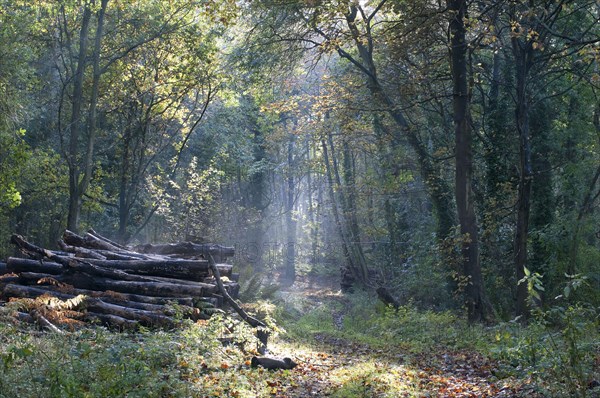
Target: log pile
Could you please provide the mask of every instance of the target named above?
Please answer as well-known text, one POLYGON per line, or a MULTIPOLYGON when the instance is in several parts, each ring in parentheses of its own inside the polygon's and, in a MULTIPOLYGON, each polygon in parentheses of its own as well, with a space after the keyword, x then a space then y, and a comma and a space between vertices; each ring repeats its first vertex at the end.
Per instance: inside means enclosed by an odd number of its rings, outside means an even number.
POLYGON ((233 248, 210 244, 197 244, 188 242, 162 245, 143 245, 132 248, 124 247, 90 230, 83 237, 67 230, 59 242, 60 251, 48 250, 29 243, 19 235, 13 235, 11 240, 26 257, 9 257, 5 263, 0 263, 0 301, 16 301, 23 304, 21 312, 16 314, 20 319, 34 321, 46 326, 67 320, 77 323, 94 322, 117 328, 158 327, 173 327, 181 318, 206 319, 226 302, 230 302, 238 296, 239 290, 237 275, 232 273, 232 266, 224 263, 227 258, 234 255, 233 248))

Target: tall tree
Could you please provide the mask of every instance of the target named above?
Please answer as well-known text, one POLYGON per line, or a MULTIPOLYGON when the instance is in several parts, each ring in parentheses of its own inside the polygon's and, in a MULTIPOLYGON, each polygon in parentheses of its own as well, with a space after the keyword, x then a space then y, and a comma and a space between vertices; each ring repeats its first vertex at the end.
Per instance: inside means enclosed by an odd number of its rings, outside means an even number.
POLYGON ((470 92, 467 59, 468 43, 466 37, 465 21, 467 17, 467 2, 463 0, 448 1, 448 8, 450 12, 449 32, 450 38, 450 54, 453 85, 453 113, 455 128, 455 160, 456 164, 455 195, 460 231, 462 273, 468 316, 471 321, 484 320, 490 316, 491 307, 486 296, 481 271, 479 252, 479 235, 474 203, 474 197, 472 185, 473 167, 473 159, 472 136, 470 114, 470 92))

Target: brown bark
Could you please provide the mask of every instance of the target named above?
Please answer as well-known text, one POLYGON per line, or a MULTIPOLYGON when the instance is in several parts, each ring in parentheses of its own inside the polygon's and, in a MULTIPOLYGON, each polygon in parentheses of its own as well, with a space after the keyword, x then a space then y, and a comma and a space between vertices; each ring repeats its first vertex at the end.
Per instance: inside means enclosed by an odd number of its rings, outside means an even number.
POLYGON ((333 214, 335 222, 341 241, 342 249, 346 264, 342 266, 341 273, 341 278, 340 285, 342 292, 347 292, 351 290, 356 280, 353 270, 355 269, 354 262, 355 261, 351 253, 347 236, 344 229, 337 204, 337 200, 334 189, 334 179, 328 153, 328 148, 325 139, 321 139, 321 144, 323 152, 327 182, 328 192, 330 199, 333 214))
POLYGON ((86 300, 86 307, 95 312, 114 315, 127 319, 134 320, 145 326, 160 326, 173 327, 175 324, 174 318, 168 316, 159 314, 149 311, 131 308, 126 307, 114 304, 106 303, 99 299, 90 298, 86 300))
POLYGON ((275 358, 261 357, 252 357, 251 362, 251 367, 255 368, 259 366, 269 370, 288 369, 286 370, 292 369, 298 365, 291 359, 286 357, 282 359, 275 358))

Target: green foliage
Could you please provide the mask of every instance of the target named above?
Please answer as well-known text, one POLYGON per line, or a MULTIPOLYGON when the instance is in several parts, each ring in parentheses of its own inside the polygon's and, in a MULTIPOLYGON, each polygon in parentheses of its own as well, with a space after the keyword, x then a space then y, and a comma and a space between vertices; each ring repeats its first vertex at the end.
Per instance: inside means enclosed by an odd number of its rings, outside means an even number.
POLYGON ((253 268, 247 265, 240 274, 240 299, 244 302, 253 302, 259 300, 272 300, 278 292, 280 288, 279 284, 275 283, 253 268))
POLYGON ((157 176, 151 183, 151 194, 157 206, 157 215, 166 222, 167 228, 162 231, 160 239, 174 239, 185 240, 187 236, 210 236, 214 239, 218 238, 218 233, 211 232, 216 223, 215 218, 219 210, 217 199, 223 173, 211 162, 205 168, 199 165, 198 159, 194 157, 184 171, 180 179, 171 179, 165 180, 163 176, 157 176))
MULTIPOLYGON (((511 364, 505 369, 509 372, 527 372, 548 395, 559 397, 587 397, 589 393, 589 382, 599 376, 595 367, 600 346, 599 341, 600 314, 597 309, 584 304, 574 303, 569 300, 574 292, 584 285, 587 278, 580 276, 567 276, 569 280, 564 284, 563 294, 555 298, 555 303, 546 310, 536 307, 531 324, 525 328, 516 323, 500 325, 496 336, 499 345, 494 350, 497 356, 511 364)), ((543 288, 539 275, 529 273, 523 280, 527 282, 532 304, 540 298, 539 293, 543 288)))
POLYGON ((349 296, 349 302, 335 301, 312 306, 308 303, 292 305, 288 302, 288 308, 299 308, 305 310, 293 317, 293 327, 288 324, 289 319, 282 324, 290 333, 298 337, 306 337, 320 333, 347 338, 365 343, 377 348, 388 349, 395 347, 415 353, 424 352, 433 349, 438 345, 447 347, 460 348, 477 346, 486 340, 484 334, 479 333, 483 330, 478 327, 470 327, 450 311, 439 312, 428 310, 420 310, 411 304, 403 306, 396 310, 390 307, 386 307, 376 298, 365 293, 356 293, 349 296), (343 320, 341 324, 334 319, 341 316, 343 320))
MULTIPOLYGON (((251 330, 245 323, 214 315, 206 324, 191 324, 182 330, 170 332, 144 332, 136 334, 111 333, 101 328, 88 329, 63 335, 42 335, 21 330, 4 323, 0 326, 0 369, 0 397, 124 397, 201 397, 209 393, 223 390, 223 385, 206 386, 197 382, 215 371, 224 371, 224 362, 244 363, 244 355, 240 350, 232 348, 224 349, 219 339, 233 335, 233 343, 251 346, 256 340, 251 330)), ((245 389, 235 381, 231 383, 231 388, 245 389)), ((251 388, 250 382, 244 387, 251 388)))
POLYGON ((22 199, 17 183, 22 182, 21 175, 26 163, 28 159, 28 147, 23 139, 26 131, 10 132, 6 131, 0 127, 0 208, 5 211, 13 208, 19 205, 22 199))

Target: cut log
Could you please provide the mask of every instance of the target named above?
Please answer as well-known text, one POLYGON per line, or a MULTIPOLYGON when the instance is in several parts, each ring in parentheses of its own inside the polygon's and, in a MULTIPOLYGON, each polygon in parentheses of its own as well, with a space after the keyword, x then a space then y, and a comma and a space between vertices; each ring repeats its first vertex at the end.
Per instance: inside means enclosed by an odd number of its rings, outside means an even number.
POLYGON ((175 320, 171 317, 144 310, 130 308, 114 304, 106 303, 99 299, 91 298, 86 299, 86 306, 90 311, 119 316, 126 319, 138 321, 141 325, 148 326, 163 326, 172 327, 176 324, 175 320))
POLYGON ((7 261, 7 268, 12 272, 18 273, 21 272, 34 272, 57 275, 64 271, 64 267, 61 265, 55 262, 40 260, 35 260, 12 257, 9 257, 7 261))
POLYGON ((64 242, 68 245, 86 248, 96 250, 104 250, 133 257, 142 259, 147 258, 147 256, 116 246, 89 233, 82 237, 68 230, 66 230, 63 235, 64 242))
POLYGON ((81 236, 67 229, 63 234, 63 239, 66 244, 79 247, 91 249, 98 249, 107 250, 115 252, 120 252, 126 250, 104 241, 88 233, 84 236, 81 236))
POLYGON ((47 258, 62 265, 64 267, 73 270, 103 277, 108 277, 130 281, 148 281, 148 279, 142 276, 128 274, 122 271, 99 267, 82 260, 70 257, 65 257, 57 255, 46 249, 41 248, 26 241, 19 235, 11 235, 11 242, 19 247, 21 251, 26 253, 32 257, 37 259, 42 258, 47 258))
POLYGON ((122 302, 133 302, 160 305, 165 305, 173 303, 184 306, 193 307, 197 307, 196 302, 200 300, 210 300, 210 298, 200 298, 196 299, 189 297, 157 297, 134 294, 120 293, 108 290, 109 291, 98 291, 86 289, 81 289, 75 288, 69 285, 63 286, 44 285, 37 287, 48 291, 64 293, 75 295, 84 295, 92 297, 100 298, 106 301, 114 300, 115 303, 122 302))
MULTIPOLYGON (((119 270, 131 274, 168 277, 197 281, 202 279, 209 275, 209 268, 207 260, 190 260, 180 259, 158 260, 134 260, 130 261, 108 260, 86 259, 85 262, 98 266, 115 270, 119 270)), ((231 266, 222 268, 231 274, 231 266)))
POLYGON ((0 275, 0 292, 4 285, 11 283, 18 283, 20 279, 18 278, 20 277, 15 274, 11 273, 6 273, 8 274, 0 275))
POLYGON ((111 290, 124 293, 137 294, 152 296, 170 296, 174 297, 187 296, 199 297, 208 296, 212 293, 216 292, 217 286, 198 282, 195 286, 187 285, 180 285, 172 283, 156 282, 143 282, 118 280, 100 277, 93 277, 80 273, 70 275, 63 275, 61 281, 69 284, 77 288, 96 290, 111 290))
POLYGON ((127 249, 126 247, 103 236, 99 234, 93 229, 89 229, 87 232, 91 235, 112 245, 121 249, 127 249))
POLYGON ((121 330, 134 330, 139 328, 139 322, 134 320, 126 319, 125 318, 110 314, 104 314, 88 311, 85 315, 85 320, 91 322, 96 322, 105 326, 110 327, 115 327, 121 330))
POLYGON ((246 314, 235 301, 240 289, 239 283, 232 281, 232 265, 215 263, 214 258, 223 259, 234 255, 234 249, 214 244, 200 244, 188 242, 169 245, 145 245, 141 254, 91 231, 81 236, 65 230, 59 251, 48 250, 30 243, 18 235, 12 235, 11 240, 29 259, 11 257, 7 264, 0 263, 0 298, 21 297, 35 299, 41 308, 34 318, 40 324, 49 329, 61 319, 82 321, 84 315, 70 308, 88 311, 87 319, 122 328, 134 327, 138 325, 171 327, 176 325, 175 315, 196 319, 205 319, 215 307, 228 301, 245 321, 255 326, 264 327, 263 323, 246 314), (168 305, 174 301, 180 306, 168 305))
MULTIPOLYGON (((115 315, 124 318, 137 321, 146 326, 173 326, 175 322, 172 317, 149 310, 139 309, 111 303, 107 303, 98 298, 91 297, 87 297, 84 302, 85 307, 93 311, 101 313, 115 315)), ((36 298, 46 294, 51 295, 62 300, 68 300, 76 296, 58 292, 51 292, 41 289, 32 287, 15 285, 7 285, 4 289, 5 294, 10 294, 11 297, 17 297, 36 298)))
MULTIPOLYGON (((168 306, 169 302, 161 304, 153 304, 127 300, 118 294, 108 294, 104 292, 92 291, 86 291, 84 292, 79 289, 75 289, 70 293, 64 292, 50 286, 39 286, 37 287, 12 284, 7 284, 2 292, 8 297, 21 297, 34 299, 45 295, 57 298, 61 300, 69 300, 74 298, 79 295, 84 295, 87 297, 100 299, 107 303, 116 304, 125 307, 159 313, 163 313, 170 316, 174 316, 174 309, 168 306)), ((199 311, 191 306, 180 305, 178 309, 183 315, 197 319, 200 317, 199 311)))
MULTIPOLYGON (((159 276, 163 277, 184 279, 186 281, 202 281, 210 274, 207 260, 141 260, 137 259, 133 261, 87 259, 76 259, 57 255, 56 259, 62 259, 62 263, 76 269, 82 266, 82 271, 97 275, 129 280, 138 280, 138 279, 125 276, 120 273, 114 274, 112 270, 120 271, 135 275, 159 276), (91 264, 97 267, 90 267, 85 264, 91 264)), ((65 266, 52 261, 36 260, 9 257, 7 265, 8 270, 12 272, 38 272, 52 274, 60 274, 65 270, 65 266)), ((219 264, 218 269, 227 275, 231 275, 232 266, 227 264, 219 264)), ((144 278, 139 281, 151 281, 151 279, 144 278)))
POLYGON ((154 245, 150 244, 138 245, 133 248, 136 252, 152 254, 171 255, 176 255, 180 257, 194 257, 205 256, 209 254, 220 261, 223 259, 234 256, 235 252, 234 248, 213 244, 198 244, 190 242, 180 242, 182 243, 162 244, 158 244, 154 245))
POLYGON ((194 285, 180 285, 175 283, 161 282, 149 282, 125 281, 87 275, 82 273, 54 275, 26 272, 21 272, 19 275, 20 281, 25 284, 37 284, 41 281, 54 282, 61 284, 67 284, 76 288, 100 291, 105 291, 109 290, 121 293, 148 296, 177 297, 185 296, 200 297, 209 297, 217 291, 217 286, 198 282, 194 285))
POLYGON ((63 240, 59 240, 58 243, 60 248, 64 251, 68 253, 72 253, 81 258, 91 258, 103 260, 107 260, 107 257, 95 251, 89 249, 78 247, 67 245, 63 240))
POLYGON ((282 359, 265 357, 255 357, 257 356, 251 358, 251 367, 255 368, 259 366, 269 370, 288 369, 286 370, 292 369, 298 365, 292 359, 287 357, 282 359))
POLYGON ((27 285, 33 285, 43 283, 51 283, 48 281, 53 281, 53 283, 64 283, 63 281, 64 277, 61 275, 55 275, 43 273, 29 272, 20 272, 18 275, 19 284, 20 283, 27 285), (40 282, 40 280, 46 280, 46 282, 40 282))
POLYGON ((8 297, 30 298, 34 299, 43 295, 47 294, 62 300, 67 300, 75 297, 75 295, 64 293, 58 291, 54 291, 40 287, 27 286, 15 284, 7 284, 3 290, 3 294, 8 297))

